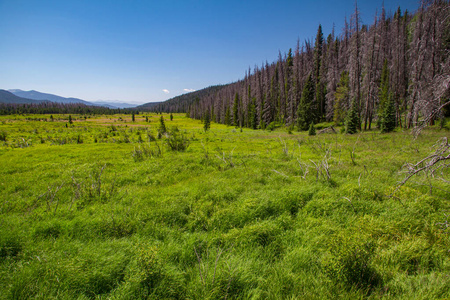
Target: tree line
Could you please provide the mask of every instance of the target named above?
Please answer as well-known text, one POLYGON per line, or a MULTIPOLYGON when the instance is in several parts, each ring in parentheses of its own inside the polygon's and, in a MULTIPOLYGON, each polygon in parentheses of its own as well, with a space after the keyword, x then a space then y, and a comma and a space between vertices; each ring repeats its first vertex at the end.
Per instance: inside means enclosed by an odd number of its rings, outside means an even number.
MULTIPOLYGON (((275 124, 296 127, 300 130, 308 130, 310 125, 326 121, 340 124, 349 122, 359 130, 369 130, 374 126, 389 131, 397 126, 412 128, 423 122, 431 125, 439 118, 449 115, 450 91, 450 10, 449 1, 437 0, 422 3, 419 9, 413 14, 398 8, 392 16, 383 9, 370 26, 362 24, 357 5, 349 21, 345 19, 345 25, 340 35, 336 35, 334 30, 325 38, 319 24, 314 42, 307 40, 302 44, 298 41, 295 50, 290 49, 286 55, 280 52, 277 62, 264 64, 246 72, 244 79, 203 94, 183 107, 190 118, 203 119, 207 115, 212 121, 234 126, 264 129, 275 124)), ((171 102, 160 108, 171 112, 171 102)), ((181 108, 178 104, 177 111, 181 108)))
POLYGON ((111 109, 107 107, 97 106, 93 106, 77 103, 66 103, 46 102, 41 103, 26 104, 6 103, 0 103, 0 115, 27 114, 117 114, 122 113, 124 114, 139 113, 134 110, 130 109, 111 109))

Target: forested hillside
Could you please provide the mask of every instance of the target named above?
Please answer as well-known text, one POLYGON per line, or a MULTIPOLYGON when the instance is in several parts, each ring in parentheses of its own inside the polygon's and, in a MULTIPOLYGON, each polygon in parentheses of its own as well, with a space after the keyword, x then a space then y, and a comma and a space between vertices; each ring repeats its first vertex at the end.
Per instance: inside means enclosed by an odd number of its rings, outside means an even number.
POLYGON ((184 112, 188 111, 189 107, 200 101, 200 98, 214 97, 216 93, 227 85, 215 85, 201 90, 184 94, 170 99, 166 101, 162 102, 147 103, 140 106, 136 107, 137 110, 151 111, 156 112, 168 112, 177 113, 184 112))
POLYGON ((410 128, 422 122, 432 123, 445 113, 444 108, 449 103, 450 61, 450 10, 448 1, 436 1, 423 5, 413 14, 399 9, 391 16, 383 9, 374 18, 373 24, 369 26, 362 24, 357 6, 339 36, 333 31, 325 37, 320 24, 314 42, 306 40, 302 45, 299 41, 295 50, 290 49, 284 56, 280 53, 277 61, 271 64, 267 63, 248 71, 244 79, 211 92, 198 96, 199 100, 191 103, 178 101, 166 102, 155 107, 164 111, 182 111, 186 109, 192 118, 201 119, 208 113, 215 122, 231 125, 263 129, 273 122, 306 130, 311 124, 325 121, 344 122, 351 114, 359 129, 371 129, 375 124, 380 127, 400 126, 410 128))

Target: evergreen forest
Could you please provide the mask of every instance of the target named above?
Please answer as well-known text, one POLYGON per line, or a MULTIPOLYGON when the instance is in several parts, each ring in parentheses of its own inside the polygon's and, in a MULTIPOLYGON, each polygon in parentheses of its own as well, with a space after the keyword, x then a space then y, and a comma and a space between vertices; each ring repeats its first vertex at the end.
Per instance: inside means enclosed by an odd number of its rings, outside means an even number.
POLYGON ((447 107, 449 103, 450 45, 449 1, 423 2, 414 15, 399 8, 391 16, 383 9, 374 18, 372 25, 362 24, 357 6, 339 35, 334 31, 325 36, 319 24, 315 40, 298 41, 294 50, 290 49, 287 54, 280 54, 277 61, 270 64, 266 62, 247 71, 244 79, 234 83, 209 89, 201 94, 192 95, 190 101, 168 101, 152 107, 152 111, 185 112, 192 118, 202 119, 208 111, 214 122, 233 126, 264 129, 270 126, 288 126, 302 130, 308 130, 310 123, 331 122, 338 124, 346 124, 348 112, 353 112, 353 120, 358 130, 369 130, 375 127, 389 132, 394 127, 411 128, 425 124, 432 124, 450 112, 447 107))

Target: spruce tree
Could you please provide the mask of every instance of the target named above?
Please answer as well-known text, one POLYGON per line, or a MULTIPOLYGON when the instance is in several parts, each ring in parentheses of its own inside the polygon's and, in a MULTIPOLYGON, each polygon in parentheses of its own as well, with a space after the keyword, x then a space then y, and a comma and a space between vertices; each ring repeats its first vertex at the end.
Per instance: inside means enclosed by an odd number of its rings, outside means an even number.
POLYGON ((170 121, 173 121, 173 115, 174 114, 170 113, 170 121))
POLYGON ((132 122, 135 122, 135 115, 133 111, 132 116, 132 122))
POLYGON ((321 25, 319 23, 319 25, 316 36, 314 51, 314 79, 316 84, 318 84, 320 79, 320 67, 321 65, 323 41, 324 41, 322 29, 321 25))
POLYGON ((209 130, 210 128, 210 115, 209 111, 207 111, 204 118, 204 130, 205 132, 209 130))
POLYGON ((234 126, 238 126, 239 124, 239 117, 238 113, 239 107, 239 94, 237 93, 236 92, 235 97, 232 110, 233 114, 233 124, 234 126))
POLYGON ((73 124, 72 118, 71 115, 69 115, 68 120, 69 124, 73 124))
POLYGON ((350 111, 348 113, 346 123, 346 133, 351 134, 357 133, 357 129, 359 128, 359 116, 358 112, 356 99, 353 99, 350 111))
POLYGON ((224 122, 226 126, 231 125, 230 116, 230 109, 231 108, 227 107, 225 115, 225 120, 224 122))
POLYGON ((322 51, 323 43, 324 39, 321 24, 318 28, 315 42, 313 62, 314 64, 313 68, 314 75, 313 79, 315 84, 315 99, 314 104, 316 112, 317 122, 324 118, 325 110, 325 95, 323 83, 321 82, 321 78, 323 74, 321 74, 323 62, 322 61, 322 51))
POLYGON ((314 87, 312 78, 311 74, 310 74, 306 83, 303 89, 301 98, 298 106, 297 113, 297 123, 298 129, 304 131, 309 129, 309 125, 314 119, 311 109, 311 105, 314 100, 314 87))
POLYGON ((160 119, 160 124, 158 130, 158 135, 160 136, 165 133, 167 132, 166 125, 165 127, 165 122, 163 116, 161 116, 160 119))
POLYGON ((396 125, 396 120, 395 116, 396 114, 395 109, 395 105, 392 94, 390 94, 388 98, 388 102, 385 105, 385 107, 382 115, 381 128, 381 132, 384 133, 390 132, 394 130, 396 125))
POLYGON ((337 87, 335 95, 334 110, 333 119, 335 124, 337 125, 344 121, 345 115, 344 107, 347 102, 348 102, 349 98, 349 75, 347 71, 345 71, 341 73, 341 75, 340 80, 337 87))

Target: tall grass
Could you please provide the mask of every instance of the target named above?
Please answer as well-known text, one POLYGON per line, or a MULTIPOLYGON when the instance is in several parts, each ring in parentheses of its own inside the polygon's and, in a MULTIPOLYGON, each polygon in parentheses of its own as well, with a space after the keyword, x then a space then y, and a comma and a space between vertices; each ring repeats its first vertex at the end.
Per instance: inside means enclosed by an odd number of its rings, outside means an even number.
POLYGON ((67 116, 24 116, 1 116, 0 130, 7 138, 0 143, 0 295, 0 299, 51 298, 174 299, 325 299, 343 298, 433 299, 450 297, 450 284, 448 279, 450 239, 446 223, 450 209, 448 183, 450 170, 444 169, 433 177, 420 174, 395 191, 396 186, 404 177, 404 163, 418 161, 433 151, 435 142, 448 134, 448 130, 431 127, 415 140, 407 131, 384 134, 375 131, 360 133, 354 136, 330 133, 308 136, 306 132, 288 134, 284 128, 273 128, 269 131, 240 130, 216 124, 206 133, 201 123, 176 114, 167 127, 177 126, 176 137, 190 144, 181 151, 173 151, 165 138, 155 139, 160 115, 138 114, 134 123, 129 116, 72 116, 75 122, 66 128, 67 116), (28 140, 28 147, 18 147, 17 141, 28 140))

